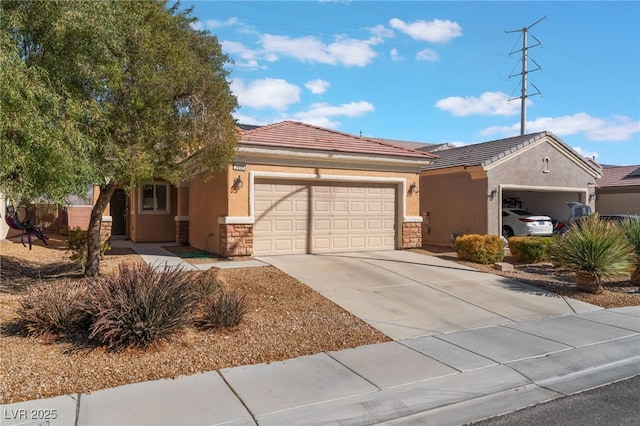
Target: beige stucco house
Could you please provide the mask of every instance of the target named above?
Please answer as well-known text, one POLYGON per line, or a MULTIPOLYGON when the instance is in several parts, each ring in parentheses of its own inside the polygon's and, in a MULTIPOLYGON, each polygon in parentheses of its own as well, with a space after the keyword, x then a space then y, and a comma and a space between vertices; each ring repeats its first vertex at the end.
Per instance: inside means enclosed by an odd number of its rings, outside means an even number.
POLYGON ((241 256, 414 248, 421 247, 421 223, 419 191, 419 172, 436 157, 432 154, 297 122, 287 121, 266 126, 239 126, 240 138, 233 164, 208 179, 196 173, 192 179, 176 186, 161 180, 146 183, 129 195, 117 189, 105 214, 105 223, 111 223, 111 235, 127 237, 136 242, 159 242, 174 241, 224 256, 241 256))
MULTIPOLYGON (((437 151, 438 158, 423 168, 420 177, 420 200, 423 229, 422 239, 424 243, 451 244, 455 236, 468 233, 502 235, 502 207, 505 199, 517 200, 520 207, 561 220, 566 220, 571 212, 565 202, 574 201, 588 204, 594 209, 596 181, 601 175, 599 166, 581 156, 549 131, 437 151)), ((430 150, 430 146, 421 149, 430 150)))
POLYGON ((640 165, 633 165, 631 166, 604 166, 602 170, 602 177, 596 184, 596 194, 595 211, 601 214, 625 214, 640 215, 640 165))

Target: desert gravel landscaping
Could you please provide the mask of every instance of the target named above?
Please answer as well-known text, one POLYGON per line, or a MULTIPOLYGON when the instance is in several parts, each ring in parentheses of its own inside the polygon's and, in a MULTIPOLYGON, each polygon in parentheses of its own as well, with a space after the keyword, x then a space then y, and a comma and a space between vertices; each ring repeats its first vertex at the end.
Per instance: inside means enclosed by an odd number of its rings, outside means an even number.
MULTIPOLYGON (((390 339, 296 280, 270 266, 250 268, 220 270, 219 279, 228 289, 236 289, 247 297, 248 311, 239 326, 215 331, 205 331, 189 328, 170 341, 150 350, 127 350, 114 353, 101 347, 87 347, 81 340, 28 336, 20 326, 16 312, 19 298, 29 287, 65 278, 80 279, 82 270, 68 259, 64 237, 51 235, 49 248, 38 242, 31 251, 18 242, 0 241, 1 268, 0 319, 2 326, 0 340, 0 403, 4 404, 74 393, 84 393, 129 383, 166 378, 243 365, 276 361, 304 355, 386 341, 390 339)), ((551 265, 542 263, 534 265, 516 265, 515 272, 501 273, 489 266, 470 265, 488 272, 504 275, 578 299, 605 307, 640 305, 640 294, 623 279, 605 284, 605 292, 597 296, 575 291, 571 275, 558 273, 551 265)), ((106 254, 101 264, 101 273, 113 272, 119 263, 140 261, 139 256, 129 249, 114 249, 106 254)), ((453 251, 436 247, 427 247, 419 252, 458 261, 453 251)), ((218 259, 188 256, 190 248, 172 249, 192 263, 212 262, 218 259)))

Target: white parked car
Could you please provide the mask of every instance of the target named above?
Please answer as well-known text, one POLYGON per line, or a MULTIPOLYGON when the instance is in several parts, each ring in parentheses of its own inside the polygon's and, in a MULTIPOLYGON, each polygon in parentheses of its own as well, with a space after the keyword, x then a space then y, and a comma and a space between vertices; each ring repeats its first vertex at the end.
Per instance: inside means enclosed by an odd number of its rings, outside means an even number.
POLYGON ((547 216, 537 214, 524 209, 512 208, 502 208, 502 235, 506 238, 513 236, 549 236, 553 234, 553 226, 551 218, 547 216))

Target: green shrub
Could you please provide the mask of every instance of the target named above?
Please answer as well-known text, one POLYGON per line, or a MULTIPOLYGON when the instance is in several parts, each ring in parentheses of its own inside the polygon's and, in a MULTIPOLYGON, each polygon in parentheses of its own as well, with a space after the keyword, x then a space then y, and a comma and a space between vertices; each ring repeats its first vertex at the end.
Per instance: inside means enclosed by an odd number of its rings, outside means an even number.
POLYGON ((224 327, 234 326, 240 323, 247 310, 244 295, 240 295, 237 291, 227 291, 223 289, 219 290, 205 298, 201 308, 201 312, 197 322, 198 325, 203 328, 212 328, 214 329, 224 327))
POLYGON ((640 259, 640 220, 624 219, 620 224, 621 227, 625 235, 633 247, 636 257, 640 259))
POLYGON ((199 296, 191 280, 191 274, 179 268, 157 272, 145 263, 141 262, 134 264, 122 263, 116 273, 98 277, 89 281, 88 287, 87 308, 92 317, 92 326, 89 338, 107 346, 111 349, 121 349, 127 347, 147 348, 161 340, 169 339, 173 334, 190 323, 192 311, 199 296))
POLYGON ((500 236, 492 235, 487 235, 467 234, 457 238, 455 242, 455 250, 459 259, 484 264, 489 264, 502 261, 504 258, 504 245, 500 236))
POLYGON ((46 334, 61 335, 71 335, 78 331, 88 329, 88 313, 83 309, 87 290, 83 282, 69 281, 46 283, 31 288, 19 301, 18 315, 25 328, 30 335, 42 335, 46 334))
POLYGON ((549 259, 549 248, 553 243, 555 239, 548 237, 537 237, 527 236, 525 237, 512 237, 508 239, 510 252, 516 261, 527 263, 537 263, 549 259))
POLYGON ((603 279, 616 277, 627 273, 633 268, 634 253, 633 249, 620 227, 599 219, 597 213, 583 219, 578 226, 572 226, 561 237, 557 238, 550 248, 550 257, 553 262, 576 274, 576 282, 580 290, 594 293, 598 293, 602 291, 601 283, 603 279))
MULTIPOLYGON (((67 250, 71 252, 69 258, 73 261, 79 263, 83 268, 86 267, 87 257, 87 231, 78 227, 66 230, 67 236, 67 250)), ((111 248, 108 241, 101 242, 100 251, 101 256, 111 248)))
POLYGON ((640 285, 640 220, 625 219, 621 223, 621 227, 627 239, 633 247, 635 254, 635 267, 631 275, 630 281, 632 285, 640 285))

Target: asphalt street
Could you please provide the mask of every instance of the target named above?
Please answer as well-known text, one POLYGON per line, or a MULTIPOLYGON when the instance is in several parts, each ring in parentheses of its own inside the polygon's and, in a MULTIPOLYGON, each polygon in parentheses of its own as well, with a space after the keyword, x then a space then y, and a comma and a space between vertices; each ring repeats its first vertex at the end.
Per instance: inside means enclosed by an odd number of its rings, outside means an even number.
POLYGON ((571 426, 634 426, 640 424, 640 375, 636 377, 581 393, 561 398, 498 417, 475 423, 474 426, 509 426, 513 425, 524 426, 554 425, 571 426))

